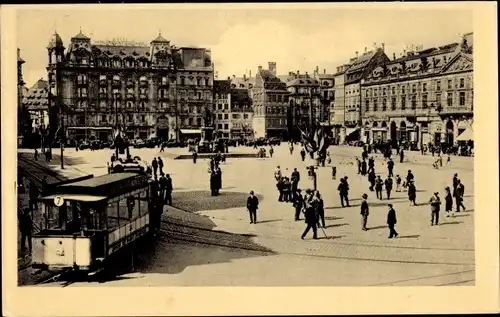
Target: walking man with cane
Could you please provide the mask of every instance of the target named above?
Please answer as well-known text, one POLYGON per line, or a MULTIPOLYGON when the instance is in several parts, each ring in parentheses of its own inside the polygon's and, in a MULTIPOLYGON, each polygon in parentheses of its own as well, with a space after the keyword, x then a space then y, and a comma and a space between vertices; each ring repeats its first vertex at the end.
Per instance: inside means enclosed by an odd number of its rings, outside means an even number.
POLYGON ((256 224, 257 215, 257 211, 259 203, 259 202, 258 198, 254 195, 254 191, 252 190, 247 200, 247 208, 249 212, 250 218, 250 223, 252 224, 256 224))

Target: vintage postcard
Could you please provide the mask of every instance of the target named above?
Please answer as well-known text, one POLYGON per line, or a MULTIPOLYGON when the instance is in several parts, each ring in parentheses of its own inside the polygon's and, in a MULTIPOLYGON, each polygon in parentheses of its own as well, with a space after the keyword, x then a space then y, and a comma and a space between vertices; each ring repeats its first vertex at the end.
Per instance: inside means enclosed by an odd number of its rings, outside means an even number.
POLYGON ((498 168, 497 99, 496 3, 438 3, 404 4, 243 4, 6 6, 1 8, 2 114, 3 281, 10 291, 4 298, 5 315, 182 315, 283 313, 287 314, 471 312, 498 310, 498 168))

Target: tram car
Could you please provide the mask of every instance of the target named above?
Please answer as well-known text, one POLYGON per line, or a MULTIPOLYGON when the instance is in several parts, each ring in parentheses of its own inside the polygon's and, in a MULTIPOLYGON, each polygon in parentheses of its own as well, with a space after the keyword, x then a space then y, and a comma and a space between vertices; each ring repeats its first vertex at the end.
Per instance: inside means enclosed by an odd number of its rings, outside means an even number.
POLYGON ((155 205, 157 194, 154 184, 146 174, 122 172, 110 174, 58 185, 50 189, 50 193, 41 198, 42 216, 41 230, 32 237, 33 246, 32 261, 33 267, 44 269, 71 269, 90 272, 101 267, 104 261, 134 241, 153 232, 155 226, 150 220, 157 221, 155 205))

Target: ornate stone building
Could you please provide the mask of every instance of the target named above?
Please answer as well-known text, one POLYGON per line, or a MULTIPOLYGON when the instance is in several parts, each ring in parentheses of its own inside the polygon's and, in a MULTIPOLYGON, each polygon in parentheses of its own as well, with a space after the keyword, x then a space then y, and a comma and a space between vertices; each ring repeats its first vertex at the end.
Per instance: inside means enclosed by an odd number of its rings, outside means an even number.
POLYGON ((473 112, 473 75, 472 34, 466 34, 461 43, 454 43, 434 48, 423 49, 408 52, 405 56, 385 63, 372 71, 361 86, 362 100, 362 114, 363 140, 366 142, 391 140, 395 145, 402 141, 416 142, 419 146, 430 143, 437 144, 444 143, 453 144, 458 135, 466 129, 472 126, 473 112))
POLYGON ((215 118, 215 130, 221 137, 230 138, 230 124, 231 102, 231 96, 230 92, 231 88, 231 82, 229 78, 226 80, 216 80, 214 83, 214 98, 215 106, 214 104, 215 118))
POLYGON ((361 118, 362 114, 361 101, 362 97, 361 92, 361 83, 377 66, 383 64, 389 60, 385 54, 383 44, 382 46, 371 51, 367 51, 365 47, 365 52, 360 55, 356 51, 356 57, 352 58, 349 63, 350 65, 345 73, 344 84, 344 100, 345 104, 344 117, 344 125, 347 129, 346 138, 350 136, 355 135, 353 139, 359 139, 355 133, 361 129, 361 118))
POLYGON ((49 56, 48 74, 50 90, 49 99, 49 116, 52 135, 60 128, 69 142, 82 139, 96 139, 107 140, 111 138, 113 129, 122 129, 129 138, 139 138, 144 139, 154 136, 164 139, 179 138, 193 130, 198 133, 201 126, 212 126, 213 98, 212 94, 213 80, 213 67, 210 50, 184 47, 177 48, 159 34, 149 45, 119 41, 93 42, 81 32, 72 38, 66 51, 59 34, 54 34, 47 47, 49 56))
POLYGON ((289 137, 297 141, 301 140, 301 130, 305 132, 310 131, 314 126, 324 124, 328 122, 329 112, 329 105, 322 104, 320 92, 320 83, 317 79, 313 78, 306 73, 305 75, 293 74, 293 78, 288 80, 286 84, 289 94, 289 103, 288 130, 289 137))
POLYGON ((288 138, 287 131, 288 103, 288 91, 285 83, 276 76, 276 64, 270 63, 270 69, 266 70, 262 69, 262 65, 258 67, 258 71, 256 75, 255 86, 251 90, 251 94, 253 102, 253 123, 254 135, 256 138, 263 137, 277 137, 288 138))
POLYGON ((253 128, 252 124, 253 116, 252 100, 249 94, 250 90, 243 88, 232 88, 230 91, 230 107, 231 111, 230 116, 230 137, 234 139, 249 139, 253 138, 253 128))

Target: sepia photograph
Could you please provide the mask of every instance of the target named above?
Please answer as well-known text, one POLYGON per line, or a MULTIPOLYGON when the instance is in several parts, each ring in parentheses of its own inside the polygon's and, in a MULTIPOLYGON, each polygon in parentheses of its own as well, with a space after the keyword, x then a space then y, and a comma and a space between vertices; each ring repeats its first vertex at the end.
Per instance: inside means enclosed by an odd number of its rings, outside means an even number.
MULTIPOLYGON (((499 143, 478 132, 483 122, 477 122, 477 44, 484 40, 476 34, 477 16, 472 7, 428 5, 411 9, 412 4, 377 7, 306 6, 195 4, 189 5, 123 6, 28 6, 11 10, 14 26, 9 49, 17 52, 17 100, 2 104, 2 127, 7 119, 18 136, 2 134, 17 150, 11 159, 17 166, 15 179, 3 186, 15 200, 8 213, 12 214, 17 203, 17 227, 8 243, 17 256, 17 287, 35 292, 90 288, 185 287, 388 287, 394 291, 403 286, 477 286, 477 210, 497 214, 498 206, 478 210, 477 185, 498 199, 478 178, 475 146, 499 143)), ((483 111, 499 111, 496 100, 479 104, 483 111)), ((497 165, 497 150, 489 159, 497 165)), ((2 35, 10 31, 2 23, 2 35)))

